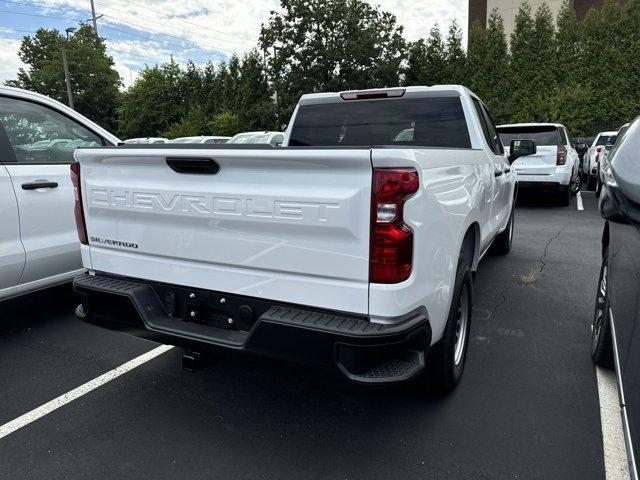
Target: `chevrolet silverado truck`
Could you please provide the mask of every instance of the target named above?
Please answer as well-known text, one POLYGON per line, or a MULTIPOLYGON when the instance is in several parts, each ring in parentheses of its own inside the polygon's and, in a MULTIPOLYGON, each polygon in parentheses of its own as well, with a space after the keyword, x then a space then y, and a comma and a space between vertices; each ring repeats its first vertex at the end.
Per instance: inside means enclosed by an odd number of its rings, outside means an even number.
POLYGON ((281 149, 265 145, 147 145, 78 150, 70 173, 77 192, 75 211, 84 265, 88 271, 73 282, 82 299, 76 313, 86 321, 198 352, 240 351, 283 358, 334 368, 352 381, 364 383, 391 383, 429 375, 432 384, 447 391, 458 383, 464 368, 470 332, 474 271, 490 247, 503 254, 510 251, 513 236, 516 172, 509 167, 515 156, 535 153, 533 140, 514 140, 508 158, 487 109, 473 93, 460 85, 398 88, 303 95, 295 109, 281 149))

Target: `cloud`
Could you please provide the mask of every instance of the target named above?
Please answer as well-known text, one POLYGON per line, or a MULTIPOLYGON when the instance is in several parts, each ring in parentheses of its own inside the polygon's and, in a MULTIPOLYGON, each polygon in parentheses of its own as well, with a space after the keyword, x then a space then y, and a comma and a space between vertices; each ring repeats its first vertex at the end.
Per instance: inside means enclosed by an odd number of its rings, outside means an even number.
MULTIPOLYGON (((25 65, 22 63, 17 54, 20 46, 20 40, 17 40, 0 38, 0 84, 4 84, 5 80, 12 80, 17 78, 17 73, 19 68, 24 68, 25 65)), ((3 32, 0 28, 0 34, 3 32)))
MULTIPOLYGON (((241 55, 257 46, 261 24, 268 22, 272 10, 279 10, 279 0, 255 0, 239 2, 235 0, 192 0, 185 2, 170 0, 95 0, 96 14, 102 16, 98 21, 98 33, 107 40, 108 53, 112 56, 125 85, 128 86, 145 64, 151 65, 168 61, 172 53, 177 62, 184 63, 188 57, 198 65, 212 60, 216 64, 235 53, 241 55)), ((399 24, 403 25, 406 39, 413 40, 427 36, 432 26, 438 23, 444 34, 453 19, 457 19, 466 37, 467 0, 431 0, 423 2, 412 0, 370 0, 370 3, 396 15, 399 24)), ((88 0, 31 0, 43 7, 20 7, 22 11, 50 17, 22 16, 23 24, 19 27, 34 30, 40 27, 63 29, 80 21, 88 21, 91 16, 88 0)), ((19 41, 0 39, 0 80, 15 77, 18 68, 22 65, 17 56, 19 41)))

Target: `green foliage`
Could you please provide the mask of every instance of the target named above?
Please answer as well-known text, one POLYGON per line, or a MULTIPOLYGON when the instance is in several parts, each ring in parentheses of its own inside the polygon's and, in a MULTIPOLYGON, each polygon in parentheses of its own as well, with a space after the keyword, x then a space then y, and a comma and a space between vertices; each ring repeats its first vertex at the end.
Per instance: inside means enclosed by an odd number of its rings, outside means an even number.
POLYGON ((406 43, 402 35, 402 27, 397 25, 395 16, 362 0, 281 0, 281 6, 278 12, 272 12, 269 22, 261 28, 260 46, 268 56, 268 72, 277 94, 278 122, 286 122, 300 96, 305 93, 398 85, 400 68, 406 49, 406 43))
POLYGON ((25 36, 22 41, 19 53, 20 59, 27 65, 27 69, 20 68, 16 80, 5 82, 9 85, 27 89, 49 96, 68 105, 68 100, 62 58, 62 45, 65 44, 68 58, 69 73, 75 109, 95 122, 108 129, 114 129, 116 112, 120 97, 119 88, 121 84, 119 76, 114 67, 113 59, 107 55, 104 40, 96 36, 92 27, 83 24, 68 39, 56 29, 49 30, 40 27, 33 36, 25 36))
MULTIPOLYGON (((454 21, 444 34, 436 24, 422 38, 407 44, 395 16, 363 0, 281 0, 281 7, 260 30, 259 48, 240 57, 233 54, 226 63, 198 65, 190 62, 182 68, 174 62, 144 68, 136 82, 124 94, 119 92, 120 81, 102 39, 96 38, 91 28, 83 25, 68 40, 67 47, 76 109, 109 129, 117 124, 120 137, 165 135, 169 137, 279 129, 288 120, 300 96, 305 93, 406 85, 461 84, 468 86, 483 99, 497 123, 546 121, 563 122, 574 135, 593 134, 602 123, 617 126, 634 118, 640 109, 640 0, 630 0, 622 7, 618 0, 605 0, 600 10, 591 9, 581 22, 577 19, 570 0, 565 0, 555 21, 546 3, 534 11, 527 2, 519 6, 509 43, 506 37, 503 20, 496 9, 490 13, 486 27, 477 23, 471 26, 467 50, 463 49, 461 27, 454 21)), ((61 44, 66 38, 56 30, 41 29, 32 37, 24 37, 19 56, 27 65, 10 84, 41 92, 66 103, 67 99, 61 57, 61 44)))
POLYGON ((166 130, 162 132, 161 136, 172 139, 175 138, 202 135, 210 135, 212 131, 212 120, 206 116, 201 106, 196 105, 192 105, 186 114, 181 118, 179 122, 173 124, 166 130))
POLYGON ((121 138, 156 136, 159 132, 163 132, 179 121, 184 112, 188 111, 188 105, 183 91, 184 73, 176 62, 172 61, 161 66, 147 67, 143 69, 134 85, 125 94, 121 105, 118 111, 119 117, 119 134, 121 138))
POLYGON ((217 114, 213 119, 212 124, 215 135, 231 136, 243 131, 248 131, 242 124, 238 115, 227 110, 224 110, 217 114))

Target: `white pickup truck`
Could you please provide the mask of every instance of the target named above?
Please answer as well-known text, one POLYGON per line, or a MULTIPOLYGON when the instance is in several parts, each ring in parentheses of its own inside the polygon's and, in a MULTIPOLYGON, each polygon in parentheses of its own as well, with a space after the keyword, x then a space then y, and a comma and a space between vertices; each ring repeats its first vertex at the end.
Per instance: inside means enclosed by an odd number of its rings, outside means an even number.
POLYGON ((74 218, 74 193, 69 174, 69 166, 73 161, 73 151, 79 146, 115 146, 120 140, 70 108, 46 96, 20 89, 0 86, 0 300, 71 281, 82 269, 80 251, 74 218))
MULTIPOLYGON (((446 390, 456 385, 464 369, 472 309, 473 273, 492 242, 498 252, 507 253, 512 243, 516 178, 487 110, 473 93, 461 86, 433 86, 303 95, 287 129, 283 148, 245 145, 174 145, 78 149, 72 175, 77 188, 83 260, 88 272, 73 282, 83 301, 76 313, 87 321, 200 352, 230 349, 288 358, 336 368, 351 380, 364 383, 385 383, 411 379, 428 369, 435 384, 446 390)), ((533 140, 515 141, 511 150, 516 156, 535 152, 533 140)))

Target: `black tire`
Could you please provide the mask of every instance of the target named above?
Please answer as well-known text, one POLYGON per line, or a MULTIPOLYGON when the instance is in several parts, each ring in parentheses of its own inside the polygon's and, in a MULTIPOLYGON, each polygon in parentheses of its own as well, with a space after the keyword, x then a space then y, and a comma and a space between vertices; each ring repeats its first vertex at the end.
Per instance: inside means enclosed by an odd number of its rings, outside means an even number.
POLYGON ((604 252, 596 296, 596 301, 592 326, 591 341, 591 354, 593 362, 597 365, 607 368, 613 368, 614 363, 612 334, 611 329, 609 312, 610 308, 608 291, 608 249, 604 252))
POLYGON ((568 206, 570 205, 571 197, 571 187, 572 186, 569 185, 565 186, 561 186, 559 187, 558 196, 558 204, 561 206, 568 206))
POLYGON ((572 195, 576 195, 580 190, 582 185, 582 178, 579 172, 578 172, 575 177, 571 183, 571 193, 572 195))
POLYGON ((601 194, 602 190, 602 184, 600 176, 600 172, 598 169, 598 173, 596 178, 595 195, 596 198, 599 198, 601 194))
POLYGON ((511 249, 512 245, 514 227, 515 215, 515 206, 512 206, 510 217, 506 228, 503 232, 497 235, 493 243, 492 248, 495 253, 499 255, 505 255, 509 253, 511 249))
POLYGON ((595 191, 596 183, 596 177, 589 175, 587 182, 587 190, 591 191, 595 191))
POLYGON ((452 390, 459 382, 464 370, 470 333, 471 317, 473 301, 473 280, 470 268, 462 257, 458 262, 457 271, 451 305, 442 339, 431 349, 427 365, 427 374, 429 382, 437 391, 446 392, 452 390), (461 330, 460 319, 461 309, 464 309, 464 294, 466 290, 466 320, 463 330, 461 330), (456 357, 456 344, 460 335, 464 335, 460 344, 462 349, 456 357))

